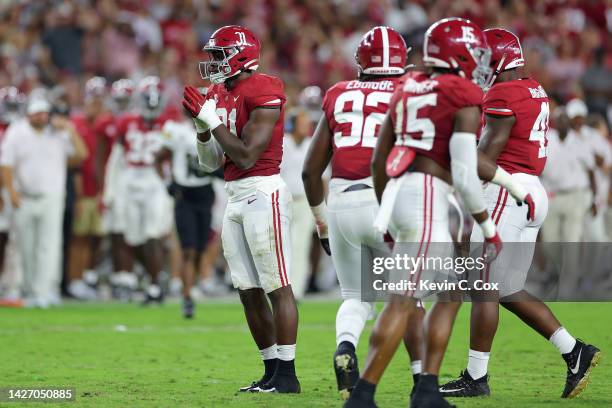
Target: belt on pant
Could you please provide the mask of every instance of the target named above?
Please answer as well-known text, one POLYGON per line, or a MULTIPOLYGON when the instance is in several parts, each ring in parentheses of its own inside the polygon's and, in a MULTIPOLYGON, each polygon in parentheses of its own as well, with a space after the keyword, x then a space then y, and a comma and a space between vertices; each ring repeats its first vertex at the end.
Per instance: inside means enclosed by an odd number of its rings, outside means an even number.
POLYGON ((372 187, 366 184, 360 183, 349 186, 342 192, 347 192, 358 191, 367 189, 371 189, 372 187))

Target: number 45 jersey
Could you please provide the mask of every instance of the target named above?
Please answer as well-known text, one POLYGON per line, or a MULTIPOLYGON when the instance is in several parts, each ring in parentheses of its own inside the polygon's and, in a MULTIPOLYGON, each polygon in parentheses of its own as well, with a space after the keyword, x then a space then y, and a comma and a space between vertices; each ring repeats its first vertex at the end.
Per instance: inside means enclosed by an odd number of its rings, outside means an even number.
POLYGON ((484 97, 483 108, 486 122, 486 115, 503 116, 514 116, 515 122, 512 128, 506 145, 497 160, 497 164, 510 173, 523 173, 538 176, 542 173, 546 162, 546 153, 549 112, 549 100, 545 91, 538 82, 530 78, 528 78, 494 84, 484 97))
POLYGON ((330 129, 332 133, 332 178, 338 178, 350 180, 357 180, 371 177, 370 163, 378 131, 388 110, 392 95, 399 85, 401 79, 385 77, 366 81, 355 80, 339 82, 328 90, 323 101, 323 110, 330 129))

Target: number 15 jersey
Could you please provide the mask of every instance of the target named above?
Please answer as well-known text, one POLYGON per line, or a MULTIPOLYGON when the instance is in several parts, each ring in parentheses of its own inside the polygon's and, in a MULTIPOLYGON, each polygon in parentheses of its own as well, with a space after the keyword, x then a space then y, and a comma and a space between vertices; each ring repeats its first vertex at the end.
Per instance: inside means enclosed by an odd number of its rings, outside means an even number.
POLYGON ((403 77, 404 82, 393 96, 390 108, 390 113, 396 137, 396 144, 410 147, 418 154, 428 157, 450 172, 450 163, 449 144, 454 128, 454 118, 457 111, 466 107, 479 107, 482 102, 483 94, 482 90, 474 83, 457 75, 451 74, 444 74, 433 77, 421 72, 411 72, 403 77))
POLYGON ((388 110, 392 94, 398 86, 400 79, 392 77, 385 77, 367 81, 354 80, 339 82, 328 90, 323 101, 323 110, 330 130, 332 134, 332 178, 339 178, 351 180, 363 179, 371 176, 370 163, 378 131, 388 110))

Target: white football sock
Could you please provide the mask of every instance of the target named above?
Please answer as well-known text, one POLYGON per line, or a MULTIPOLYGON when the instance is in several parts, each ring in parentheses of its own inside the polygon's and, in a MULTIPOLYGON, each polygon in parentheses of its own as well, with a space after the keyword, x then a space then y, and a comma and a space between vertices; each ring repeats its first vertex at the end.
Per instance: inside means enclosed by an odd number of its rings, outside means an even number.
POLYGON ((366 322, 372 310, 372 306, 370 303, 362 302, 357 299, 345 299, 338 310, 336 318, 336 340, 337 346, 344 341, 352 343, 356 348, 361 334, 364 328, 366 322))
POLYGON ((576 339, 572 336, 570 334, 564 327, 560 327, 553 333, 549 340, 558 350, 562 354, 566 354, 572 351, 576 343, 576 339))
POLYGON ((278 358, 277 344, 273 344, 273 345, 264 349, 260 349, 259 351, 262 358, 262 360, 267 360, 274 359, 278 358))
POLYGON ((277 348, 278 358, 283 361, 290 361, 295 359, 296 346, 297 345, 294 344, 290 345, 278 345, 277 348))
POLYGON ((481 378, 487 374, 488 368, 488 363, 490 356, 490 352, 483 352, 470 349, 469 351, 468 360, 467 370, 471 377, 475 380, 481 378))
POLYGON ((421 360, 416 360, 411 362, 411 370, 413 375, 420 374, 421 374, 422 368, 422 364, 421 360))

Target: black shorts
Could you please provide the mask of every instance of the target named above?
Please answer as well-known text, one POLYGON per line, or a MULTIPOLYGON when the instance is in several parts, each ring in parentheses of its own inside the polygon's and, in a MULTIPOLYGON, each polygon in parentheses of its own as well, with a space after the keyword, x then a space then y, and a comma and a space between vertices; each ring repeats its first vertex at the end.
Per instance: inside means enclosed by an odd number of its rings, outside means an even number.
POLYGON ((194 249, 199 252, 204 250, 209 239, 211 226, 212 212, 212 208, 215 196, 214 191, 211 185, 199 187, 184 187, 175 185, 173 193, 175 200, 175 220, 181 248, 186 249, 194 249))

